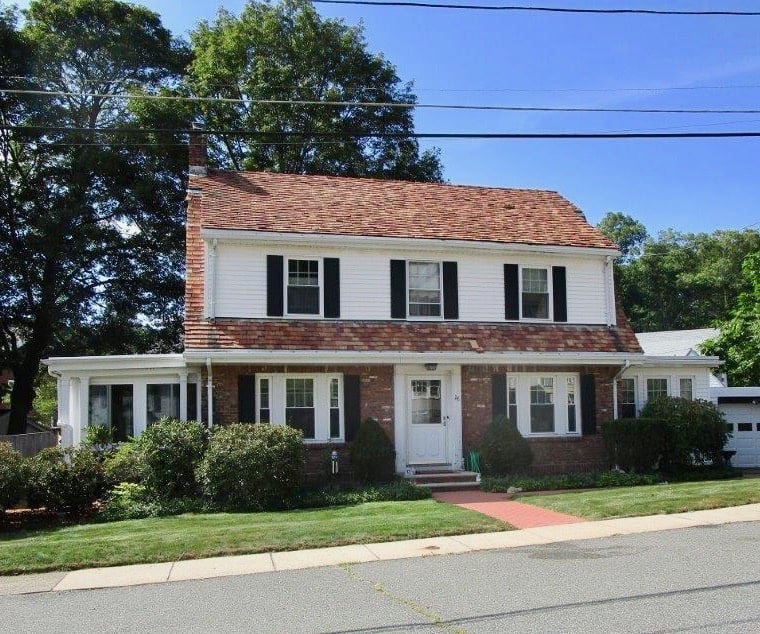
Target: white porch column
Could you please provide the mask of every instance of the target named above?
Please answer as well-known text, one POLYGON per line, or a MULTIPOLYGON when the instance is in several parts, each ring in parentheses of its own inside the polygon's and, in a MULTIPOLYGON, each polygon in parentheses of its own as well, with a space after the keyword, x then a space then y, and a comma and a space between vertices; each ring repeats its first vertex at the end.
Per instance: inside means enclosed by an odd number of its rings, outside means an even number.
POLYGON ((188 379, 188 375, 187 371, 181 371, 179 375, 180 392, 179 397, 179 416, 180 420, 185 421, 187 420, 187 399, 188 379))
POLYGON ((71 377, 69 380, 69 387, 68 410, 67 423, 69 427, 68 432, 63 434, 63 442, 64 446, 78 445, 81 438, 81 427, 79 419, 79 400, 80 394, 78 377, 71 377))
POLYGON ((82 376, 79 381, 79 414, 78 419, 74 427, 74 436, 76 445, 81 444, 89 422, 89 376, 82 376))
POLYGON ((70 412, 70 399, 71 381, 69 377, 57 377, 57 425, 68 425, 70 420, 69 416, 70 412))

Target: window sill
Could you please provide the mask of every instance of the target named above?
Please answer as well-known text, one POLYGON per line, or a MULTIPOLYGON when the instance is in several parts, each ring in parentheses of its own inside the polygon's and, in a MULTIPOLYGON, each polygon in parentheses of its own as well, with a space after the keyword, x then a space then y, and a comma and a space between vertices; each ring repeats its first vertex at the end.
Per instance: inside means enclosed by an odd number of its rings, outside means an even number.
POLYGON ((345 439, 334 439, 330 440, 314 439, 304 439, 303 443, 311 447, 318 447, 341 446, 346 444, 345 439))

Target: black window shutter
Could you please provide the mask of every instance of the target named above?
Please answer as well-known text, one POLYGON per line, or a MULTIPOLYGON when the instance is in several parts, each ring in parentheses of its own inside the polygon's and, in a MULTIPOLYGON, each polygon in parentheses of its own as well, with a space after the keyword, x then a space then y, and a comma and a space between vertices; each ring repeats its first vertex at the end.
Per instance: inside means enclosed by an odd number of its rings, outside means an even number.
POLYGON ((406 262, 403 260, 391 260, 391 278, 390 282, 391 286, 391 318, 396 319, 405 319, 407 315, 406 312, 407 303, 406 280, 406 262))
POLYGON ((323 262, 324 270, 324 317, 329 318, 340 318, 340 279, 339 258, 324 258, 323 262))
POLYGON ((583 435, 592 435, 597 433, 595 379, 594 375, 589 374, 585 374, 580 376, 581 403, 582 425, 582 431, 583 435))
POLYGON ((505 318, 508 320, 519 320, 519 268, 517 264, 504 264, 504 271, 505 305, 505 318))
POLYGON ((360 376, 356 375, 343 375, 344 407, 345 441, 352 441, 355 437, 361 422, 360 381, 360 376))
POLYGON ((555 322, 567 322, 567 303, 566 280, 566 267, 562 266, 552 266, 553 290, 553 309, 555 322))
POLYGON ((492 396, 492 419, 500 416, 507 417, 507 389, 506 374, 500 373, 502 374, 493 374, 491 378, 492 396))
POLYGON ((284 281, 283 277, 284 273, 283 268, 283 256, 273 255, 267 255, 267 316, 283 316, 283 287, 284 281))
POLYGON ((458 283, 457 262, 443 262, 442 266, 443 278, 443 313, 444 319, 459 319, 458 293, 458 283))
POLYGON ((254 423, 256 419, 255 392, 255 375, 238 375, 238 422, 250 423, 254 423))

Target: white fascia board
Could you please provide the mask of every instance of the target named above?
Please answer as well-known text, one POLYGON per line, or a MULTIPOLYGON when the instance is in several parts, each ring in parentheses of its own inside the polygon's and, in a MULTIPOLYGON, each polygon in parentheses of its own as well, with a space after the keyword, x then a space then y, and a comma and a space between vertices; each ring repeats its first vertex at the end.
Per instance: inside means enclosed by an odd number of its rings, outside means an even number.
POLYGON ((724 363, 719 357, 711 356, 661 356, 645 355, 631 362, 633 366, 642 366, 646 367, 655 366, 693 366, 718 367, 724 363))
POLYGON ((188 363, 198 363, 208 359, 217 364, 235 364, 254 363, 272 365, 379 364, 421 364, 428 363, 482 365, 505 364, 577 365, 622 365, 627 361, 632 362, 643 355, 626 353, 538 352, 399 352, 387 351, 371 352, 365 351, 349 352, 345 351, 285 350, 279 351, 247 349, 235 350, 213 349, 193 349, 185 351, 184 355, 188 363))
POLYGON ((711 396, 719 397, 756 397, 756 396, 760 397, 760 386, 752 386, 750 387, 711 387, 710 392, 711 396))
POLYGON ((48 365, 48 372, 64 372, 79 371, 83 372, 102 371, 118 371, 149 370, 162 371, 187 369, 187 364, 182 353, 170 354, 120 355, 98 356, 64 357, 54 357, 42 360, 43 364, 48 365))
POLYGON ((341 248, 361 248, 374 249, 378 248, 399 249, 412 248, 416 250, 433 251, 454 249, 488 251, 517 251, 543 254, 605 256, 617 257, 622 254, 616 249, 533 244, 459 240, 337 235, 331 234, 315 234, 203 228, 200 235, 205 241, 214 240, 233 242, 262 243, 269 245, 300 245, 305 244, 341 248))

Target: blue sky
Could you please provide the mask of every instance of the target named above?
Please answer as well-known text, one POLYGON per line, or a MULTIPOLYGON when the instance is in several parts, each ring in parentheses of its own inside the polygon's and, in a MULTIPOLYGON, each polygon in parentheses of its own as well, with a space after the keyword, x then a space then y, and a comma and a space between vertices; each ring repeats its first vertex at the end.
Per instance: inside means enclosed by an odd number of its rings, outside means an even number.
MULTIPOLYGON (((665 17, 508 13, 336 5, 316 5, 323 16, 343 18, 349 24, 363 23, 369 48, 393 61, 402 80, 412 80, 420 103, 614 107, 760 108, 760 17, 665 17), (677 88, 681 90, 623 91, 614 89, 640 87, 677 88), (716 86, 757 86, 753 88, 706 88, 716 86)), ((760 138, 741 139, 433 141, 441 149, 446 179, 453 183, 555 189, 583 208, 589 221, 596 224, 607 211, 623 211, 642 221, 653 234, 665 228, 696 232, 725 228, 760 227, 760 138)), ((531 114, 464 112, 418 109, 415 116, 417 132, 682 131, 760 130, 760 115, 531 114)), ((183 36, 201 19, 212 19, 220 5, 237 14, 245 0, 154 0, 141 3, 160 13, 167 28, 183 36)), ((760 9, 753 0, 620 0, 524 1, 538 5, 702 9, 760 9)))

